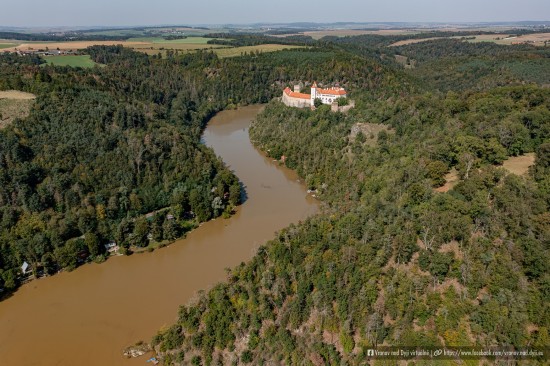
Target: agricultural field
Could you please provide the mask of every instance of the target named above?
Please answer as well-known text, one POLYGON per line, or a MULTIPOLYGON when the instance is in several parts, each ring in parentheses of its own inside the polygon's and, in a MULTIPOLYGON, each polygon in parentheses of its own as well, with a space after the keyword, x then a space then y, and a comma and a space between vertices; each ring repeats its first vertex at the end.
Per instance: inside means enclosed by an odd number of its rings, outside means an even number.
POLYGON ((172 40, 168 40, 158 37, 138 37, 132 38, 125 41, 79 41, 57 42, 30 42, 22 43, 18 45, 12 44, 10 48, 6 48, 7 51, 14 51, 19 50, 23 51, 42 50, 48 49, 53 50, 58 49, 68 51, 74 51, 96 45, 121 45, 143 52, 150 54, 156 54, 160 51, 167 50, 180 50, 187 51, 201 49, 205 49, 225 47, 220 45, 211 45, 206 43, 212 38, 198 37, 190 37, 182 39, 172 40))
POLYGON ((0 129, 4 128, 17 118, 24 118, 28 116, 30 109, 35 98, 35 95, 28 93, 12 90, 8 91, 0 91, 0 129))
POLYGON ((162 33, 170 36, 174 32, 178 32, 183 34, 187 36, 201 36, 205 34, 213 31, 218 32, 226 32, 226 30, 220 30, 200 29, 185 27, 167 27, 165 28, 158 28, 136 29, 120 29, 102 30, 88 31, 83 33, 86 35, 117 36, 126 37, 126 36, 139 37, 147 37, 154 33, 162 33))
POLYGON ((122 44, 126 46, 130 46, 142 44, 143 42, 114 41, 68 41, 66 42, 26 42, 5 50, 14 51, 18 50, 23 51, 29 51, 44 50, 47 48, 51 50, 56 50, 56 49, 68 51, 72 50, 73 51, 86 48, 90 46, 97 45, 113 45, 122 44))
POLYGON ((538 33, 522 35, 517 37, 513 36, 503 38, 494 40, 497 44, 510 44, 527 43, 539 46, 544 46, 546 42, 550 42, 550 32, 548 33, 538 33))
POLYGON ((184 43, 179 40, 181 42, 169 43, 151 43, 144 45, 135 45, 131 47, 133 50, 146 53, 151 55, 160 53, 165 54, 167 50, 189 52, 198 50, 209 49, 222 48, 226 46, 212 44, 200 43, 184 43))
POLYGON ((126 42, 140 42, 156 44, 207 44, 208 41, 214 38, 200 37, 189 37, 180 39, 168 40, 161 37, 135 37, 133 38, 129 38, 126 42))
POLYGON ((248 46, 229 48, 220 48, 213 50, 220 58, 233 57, 239 56, 244 53, 261 52, 272 52, 279 51, 285 49, 300 48, 304 48, 301 46, 284 45, 274 44, 265 44, 261 45, 253 46, 248 46))
POLYGON ((493 42, 498 44, 507 45, 522 43, 527 43, 539 46, 544 46, 546 42, 550 41, 550 33, 534 33, 536 34, 531 34, 519 36, 514 36, 507 34, 485 34, 468 37, 461 36, 445 37, 433 37, 417 39, 409 39, 396 42, 389 46, 400 46, 418 43, 436 39, 449 38, 461 39, 464 38, 469 42, 475 43, 480 42, 493 42))
POLYGON ((4 49, 9 48, 16 46, 15 44, 11 43, 0 43, 0 49, 4 49))
MULTIPOLYGON (((212 49, 221 57, 232 57, 241 55, 243 53, 258 52, 271 52, 281 50, 287 48, 295 48, 301 46, 295 46, 272 44, 267 44, 255 46, 248 46, 232 48, 226 46, 206 43, 212 38, 200 37, 191 37, 173 40, 166 40, 160 37, 136 37, 123 41, 85 41, 63 42, 41 42, 25 43, 5 49, 10 51, 21 50, 23 51, 34 50, 56 49, 68 51, 70 50, 74 51, 96 45, 116 45, 120 44, 126 47, 149 54, 166 53, 167 50, 175 50, 187 52, 202 49, 212 49)), ((51 64, 87 67, 92 67, 91 60, 86 61, 89 63, 83 65, 86 60, 77 58, 69 59, 66 56, 50 56, 46 58, 51 64)))
POLYGON ((63 66, 79 67, 86 68, 91 68, 97 65, 94 61, 92 61, 89 55, 69 55, 65 56, 47 56, 42 58, 50 65, 63 66))
POLYGON ((206 43, 212 38, 198 37, 190 37, 182 39, 168 40, 158 37, 141 37, 137 38, 132 38, 127 41, 134 43, 129 47, 135 50, 149 54, 165 53, 166 50, 191 51, 202 49, 211 49, 225 47, 225 46, 206 43))
POLYGON ((338 37, 353 36, 370 34, 375 35, 410 35, 419 33, 418 31, 411 29, 404 29, 370 30, 364 30, 343 29, 339 30, 333 30, 313 31, 309 31, 302 33, 307 36, 310 36, 314 39, 320 39, 326 36, 336 36, 338 37))

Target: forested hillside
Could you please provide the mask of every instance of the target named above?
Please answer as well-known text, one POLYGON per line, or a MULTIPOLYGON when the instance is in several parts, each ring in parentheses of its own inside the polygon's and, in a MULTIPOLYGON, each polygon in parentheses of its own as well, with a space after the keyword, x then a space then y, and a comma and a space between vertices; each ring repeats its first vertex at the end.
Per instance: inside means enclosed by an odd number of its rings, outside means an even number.
MULTIPOLYGON (((251 126, 251 140, 274 158, 286 155, 286 164, 297 172, 329 207, 323 214, 281 231, 275 239, 260 248, 253 260, 232 270, 226 282, 201 295, 196 303, 181 307, 177 323, 161 331, 151 341, 166 364, 209 364, 360 365, 368 361, 366 350, 376 346, 474 346, 549 347, 550 287, 549 265, 550 223, 550 91, 519 77, 486 84, 468 73, 467 82, 451 68, 443 84, 429 75, 429 70, 407 76, 383 67, 385 76, 376 88, 350 89, 358 106, 348 114, 332 113, 326 105, 314 111, 291 108, 273 100, 251 126), (535 152, 535 164, 524 177, 511 174, 500 166, 509 157, 535 152), (350 134, 356 124, 385 125, 376 135, 350 134), (453 169, 459 175, 458 184, 445 193, 435 189, 446 183, 446 174, 453 169), (393 81, 396 76, 406 84, 424 86, 402 89, 393 81)), ((311 77, 323 82, 323 74, 312 68, 311 77)), ((432 63, 443 70, 451 58, 432 63)), ((550 71, 548 60, 541 56, 542 69, 550 71)), ((479 364, 479 360, 469 360, 467 364, 479 364)))
POLYGON ((417 66, 409 72, 426 81, 431 85, 442 91, 474 90, 483 90, 494 87, 510 85, 520 85, 525 82, 546 85, 550 85, 550 73, 548 73, 548 60, 550 56, 550 49, 525 45, 517 45, 511 46, 499 45, 488 42, 470 43, 454 39, 442 39, 423 42, 418 44, 395 47, 393 51, 399 54, 407 56, 417 66))
MULTIPOLYGON (((103 50, 117 60, 107 67, 90 71, 67 68, 39 68, 31 58, 16 56, 1 56, 0 85, 2 89, 19 89, 35 93, 38 97, 29 117, 18 121, 0 132, 0 263, 1 275, 0 288, 13 289, 19 284, 18 269, 25 260, 33 267, 34 274, 54 273, 61 268, 73 268, 86 260, 103 260, 105 251, 104 243, 115 240, 125 253, 131 247, 144 247, 153 241, 173 240, 197 223, 230 211, 240 201, 240 188, 238 180, 199 140, 202 127, 219 106, 208 102, 204 90, 193 90, 188 80, 192 71, 180 71, 182 79, 172 86, 173 97, 160 99, 144 90, 129 91, 128 87, 136 78, 125 65, 132 62, 140 72, 149 73, 158 66, 158 78, 169 79, 160 66, 163 61, 152 62, 137 53, 116 54, 115 48, 103 50)), ((93 56, 100 50, 90 50, 93 56)))
MULTIPOLYGON (((477 346, 550 347, 548 331, 550 318, 550 91, 547 87, 550 70, 547 48, 474 44, 446 39, 393 48, 381 37, 358 36, 309 42, 307 48, 221 59, 211 52, 149 56, 117 46, 88 48, 92 60, 107 66, 88 69, 40 66, 40 58, 0 55, 0 90, 22 90, 38 96, 29 116, 0 130, 0 286, 10 291, 19 285, 18 270, 25 260, 39 273, 53 273, 62 268, 73 268, 83 261, 104 259, 103 244, 114 239, 126 251, 173 239, 200 222, 222 214, 229 215, 241 194, 237 178, 199 141, 207 120, 219 110, 254 103, 269 103, 250 129, 252 142, 275 159, 286 156, 286 165, 296 171, 327 207, 322 214, 285 229, 258 250, 256 257, 229 272, 227 281, 200 295, 195 303, 181 307, 177 322, 154 336, 152 343, 165 365, 199 365, 361 365, 368 361, 366 350, 376 346, 477 346), (276 99, 286 85, 313 83, 344 86, 357 106, 347 114, 333 113, 327 105, 314 110, 289 108, 276 99), (501 166, 508 158, 533 153, 536 161, 524 176, 512 174, 501 166), (397 53, 417 62, 408 71, 392 60, 397 53), (449 176, 456 176, 456 185, 449 185, 449 176)), ((270 38, 251 35, 223 43, 254 44, 269 42, 270 38)), ((303 44, 306 40, 289 38, 285 42, 303 44)))
MULTIPOLYGON (((241 198, 238 181, 199 141, 204 124, 219 110, 254 103, 266 102, 281 93, 281 86, 299 80, 312 80, 312 69, 324 74, 327 82, 339 82, 351 88, 376 89, 382 82, 397 86, 397 78, 375 63, 348 57, 346 53, 320 50, 298 50, 220 60, 212 53, 204 52, 162 59, 134 52, 119 46, 98 47, 87 49, 93 60, 108 66, 85 70, 66 67, 39 67, 41 60, 32 56, 1 55, 0 90, 16 89, 34 93, 37 97, 28 119, 18 120, 0 132, 0 175, 3 184, 0 190, 0 287, 10 291, 20 284, 19 269, 25 260, 31 265, 35 275, 52 274, 62 268, 72 268, 87 260, 102 261, 105 256, 104 244, 112 240, 122 246, 122 253, 175 239, 198 223, 231 211, 241 198)), ((408 90, 411 86, 404 85, 399 90, 408 90)))

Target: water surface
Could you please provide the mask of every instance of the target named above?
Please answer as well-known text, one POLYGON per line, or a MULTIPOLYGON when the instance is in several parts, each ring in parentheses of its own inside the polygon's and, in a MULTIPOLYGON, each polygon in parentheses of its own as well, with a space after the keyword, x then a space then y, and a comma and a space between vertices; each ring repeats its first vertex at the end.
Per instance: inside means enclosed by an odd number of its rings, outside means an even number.
POLYGON ((225 270, 251 258, 259 246, 273 237, 275 232, 316 212, 318 208, 317 202, 306 194, 305 187, 298 183, 295 173, 271 161, 253 147, 248 139, 248 125, 260 110, 261 106, 251 106, 237 110, 221 112, 209 122, 203 138, 237 175, 246 188, 247 200, 230 219, 218 219, 205 223, 182 239, 166 248, 151 253, 112 258, 102 264, 87 264, 72 272, 65 272, 51 277, 33 281, 19 289, 14 296, 0 303, 0 365, 28 366, 39 365, 95 366, 100 365, 149 365, 144 357, 128 360, 122 358, 122 350, 137 340, 149 341, 158 329, 175 321, 179 305, 189 303, 200 289, 206 289, 225 278, 225 270))

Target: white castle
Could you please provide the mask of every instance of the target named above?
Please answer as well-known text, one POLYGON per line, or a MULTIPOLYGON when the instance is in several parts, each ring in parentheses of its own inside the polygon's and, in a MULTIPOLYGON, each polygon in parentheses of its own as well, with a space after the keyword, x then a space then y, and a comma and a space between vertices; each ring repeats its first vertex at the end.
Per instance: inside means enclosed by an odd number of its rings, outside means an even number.
MULTIPOLYGON (((337 98, 347 98, 347 93, 344 88, 335 87, 326 89, 318 88, 317 84, 314 82, 311 88, 311 94, 301 93, 299 85, 294 85, 294 92, 288 87, 284 89, 282 97, 282 102, 288 106, 302 108, 314 107, 314 103, 315 99, 320 99, 323 104, 332 105, 334 110, 342 110, 342 107, 338 108, 337 103, 337 98)), ((354 106, 349 104, 345 110, 347 110, 354 106)))

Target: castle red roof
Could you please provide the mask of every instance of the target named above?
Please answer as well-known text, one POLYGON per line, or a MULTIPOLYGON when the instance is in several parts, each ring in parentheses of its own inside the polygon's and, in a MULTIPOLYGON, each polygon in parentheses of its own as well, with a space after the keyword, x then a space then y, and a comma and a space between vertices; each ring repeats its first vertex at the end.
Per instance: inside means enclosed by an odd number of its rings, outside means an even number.
POLYGON ((284 93, 288 95, 290 97, 304 99, 310 99, 311 97, 311 95, 310 94, 300 93, 292 91, 289 87, 288 87, 284 89, 284 93))
POLYGON ((318 93, 323 94, 334 95, 338 95, 343 96, 347 94, 344 88, 331 88, 329 89, 318 89, 318 93))

